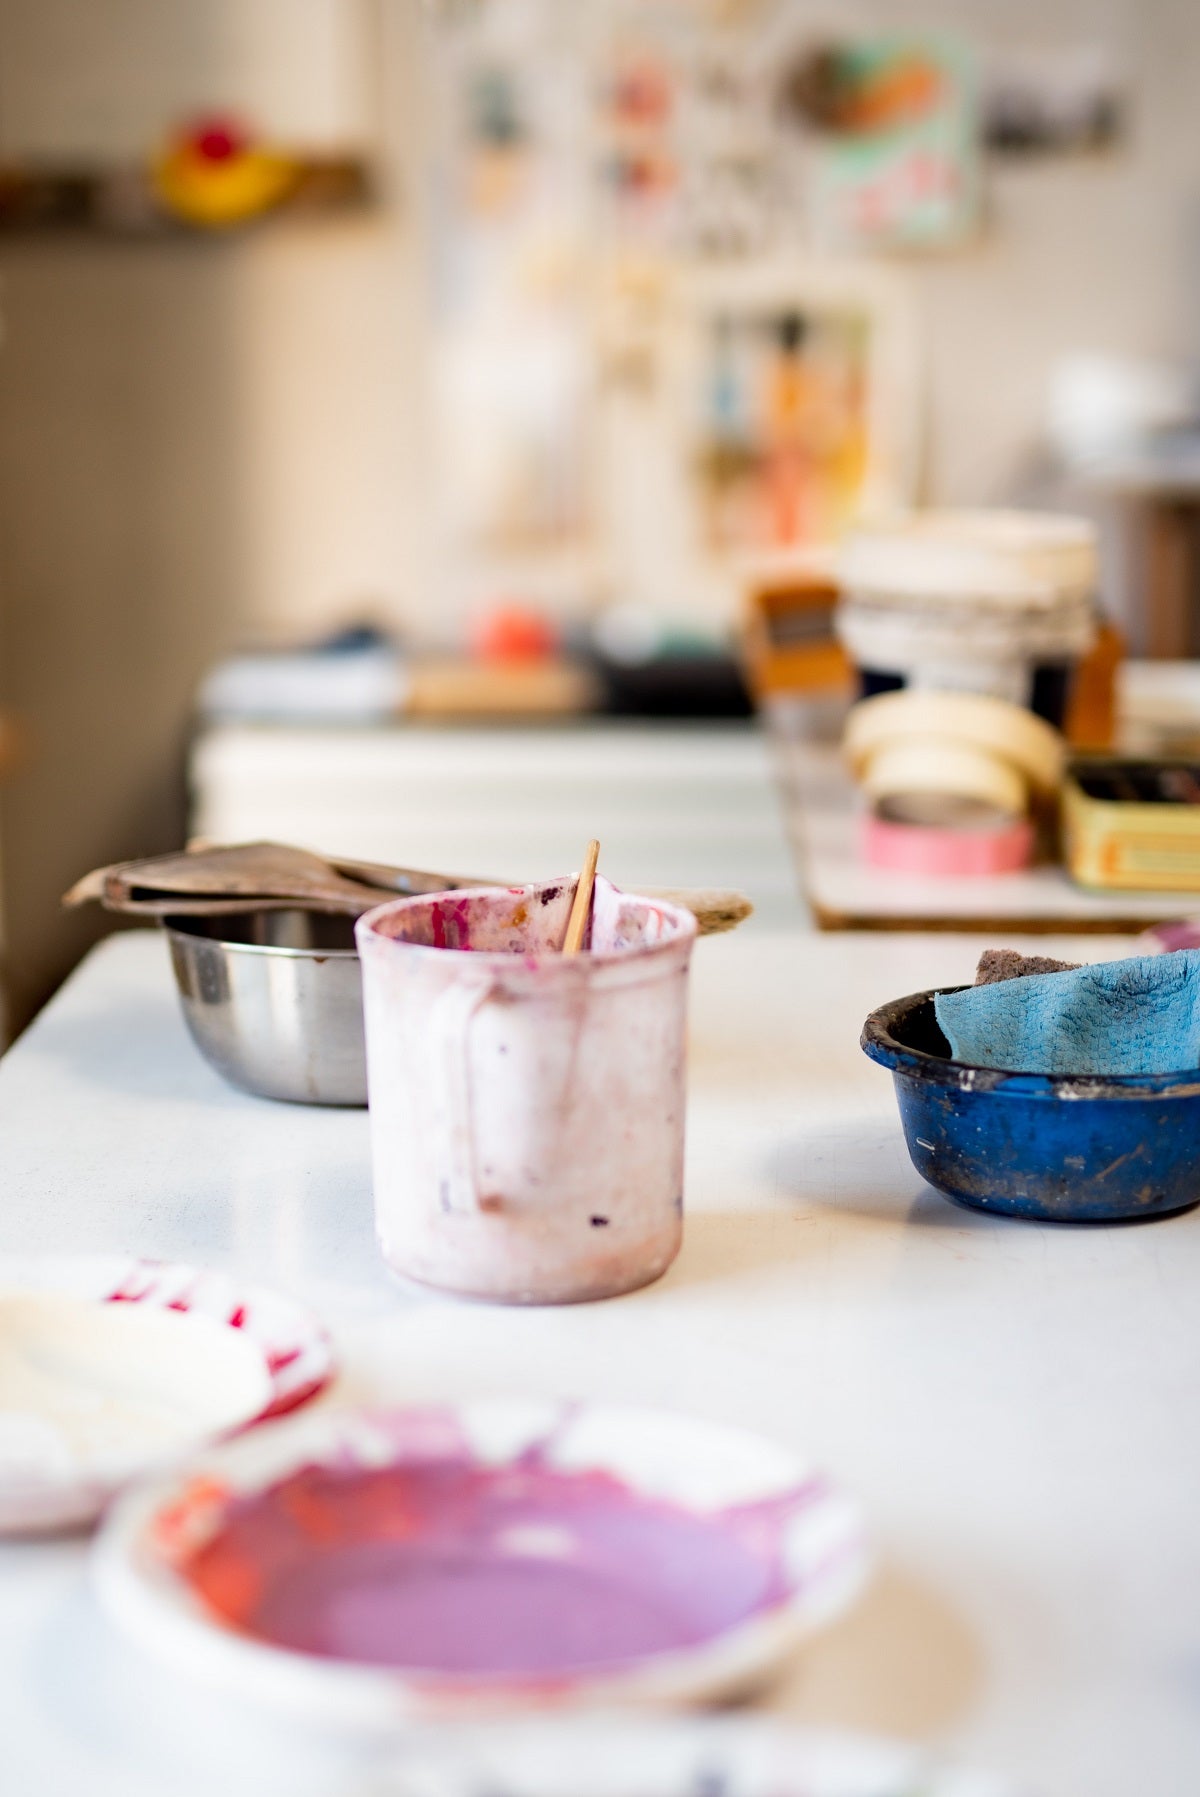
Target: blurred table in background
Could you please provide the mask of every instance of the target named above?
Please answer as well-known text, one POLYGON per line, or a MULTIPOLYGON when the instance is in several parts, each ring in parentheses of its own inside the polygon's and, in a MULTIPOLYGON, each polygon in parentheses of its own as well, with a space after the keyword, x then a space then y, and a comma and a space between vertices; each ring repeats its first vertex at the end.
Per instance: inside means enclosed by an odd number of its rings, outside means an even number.
MULTIPOLYGON (((749 928, 801 924, 811 916, 821 929, 895 929, 1136 931, 1200 907, 1186 892, 1093 894, 1077 887, 1057 864, 989 878, 938 880, 880 874, 859 853, 860 802, 834 743, 810 740, 808 726, 779 711, 767 731, 751 724, 655 725, 616 721, 504 726, 424 725, 332 726, 216 724, 199 734, 191 754, 192 834, 216 841, 279 840, 350 857, 509 880, 549 877, 577 866, 588 836, 601 838, 604 871, 620 885, 730 886, 746 891, 757 907, 749 928)), ((1137 691, 1142 732, 1156 712, 1182 730, 1181 696, 1170 713, 1153 679, 1157 663, 1129 664, 1128 688, 1137 691)), ((1187 664, 1160 664, 1178 687, 1186 685, 1187 664)), ((820 721, 826 732, 838 722, 831 714, 820 721)))
POLYGON ((344 856, 513 881, 544 878, 575 868, 590 836, 602 843, 602 871, 620 885, 735 887, 748 893, 757 908, 750 925, 798 923, 804 919, 768 742, 755 724, 659 725, 590 721, 555 725, 498 727, 407 724, 356 727, 223 724, 210 726, 197 738, 191 758, 192 833, 215 841, 272 839, 344 856))

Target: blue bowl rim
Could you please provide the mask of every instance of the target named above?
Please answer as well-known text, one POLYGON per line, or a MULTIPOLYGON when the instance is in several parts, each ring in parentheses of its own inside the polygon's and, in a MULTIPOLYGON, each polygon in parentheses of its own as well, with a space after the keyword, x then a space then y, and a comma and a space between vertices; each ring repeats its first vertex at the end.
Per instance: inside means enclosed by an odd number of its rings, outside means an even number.
POLYGON ((924 990, 892 1001, 871 1012, 864 1024, 859 1044, 868 1057, 898 1075, 963 1092, 988 1092, 1010 1097, 1069 1100, 1200 1098, 1200 1068, 1144 1075, 1057 1075, 996 1069, 960 1062, 908 1045, 894 1033, 920 1005, 933 1003, 934 997, 967 989, 961 985, 924 990))

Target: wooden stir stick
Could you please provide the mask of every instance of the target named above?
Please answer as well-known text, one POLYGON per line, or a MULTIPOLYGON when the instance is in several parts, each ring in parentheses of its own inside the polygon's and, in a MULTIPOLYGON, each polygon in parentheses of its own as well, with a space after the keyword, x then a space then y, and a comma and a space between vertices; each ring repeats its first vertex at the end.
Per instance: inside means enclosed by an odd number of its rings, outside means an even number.
POLYGON ((574 955, 580 951, 591 910, 594 885, 600 847, 598 840, 593 840, 588 843, 581 872, 579 876, 563 943, 563 955, 574 955))

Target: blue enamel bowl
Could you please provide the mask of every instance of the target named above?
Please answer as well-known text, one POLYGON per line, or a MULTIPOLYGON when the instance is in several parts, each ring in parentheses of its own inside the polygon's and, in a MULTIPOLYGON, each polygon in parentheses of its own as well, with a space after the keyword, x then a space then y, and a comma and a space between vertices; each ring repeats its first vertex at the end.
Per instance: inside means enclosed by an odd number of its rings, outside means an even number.
POLYGON ((1200 1201, 1200 1069, 1139 1076, 1052 1075, 1002 1071, 955 1062, 935 1017, 933 990, 892 1001, 867 1017, 860 1042, 867 1056, 892 1072, 909 1155, 920 1176, 950 1200, 987 1212, 1057 1222, 1113 1222, 1161 1216, 1182 1210, 1200 1201))

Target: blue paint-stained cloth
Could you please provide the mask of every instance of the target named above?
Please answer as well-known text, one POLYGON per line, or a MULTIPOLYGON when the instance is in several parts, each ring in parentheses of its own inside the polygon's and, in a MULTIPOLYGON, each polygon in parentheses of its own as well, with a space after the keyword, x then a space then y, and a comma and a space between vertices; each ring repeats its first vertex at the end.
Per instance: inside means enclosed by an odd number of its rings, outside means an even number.
POLYGON ((950 1045, 953 1060, 1004 1070, 1059 1074, 1128 1075, 1194 1069, 1200 1066, 1200 948, 1087 966, 1074 971, 1027 976, 938 996, 935 1001, 937 1020, 950 1045))

